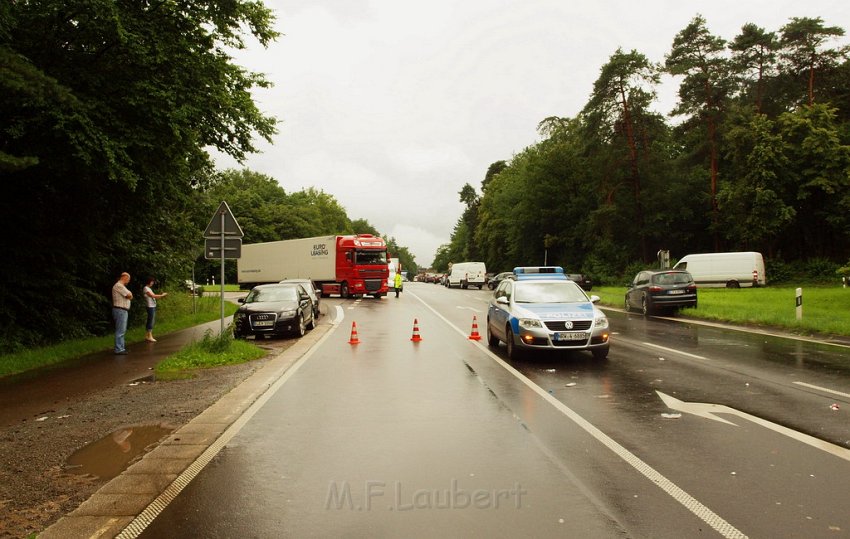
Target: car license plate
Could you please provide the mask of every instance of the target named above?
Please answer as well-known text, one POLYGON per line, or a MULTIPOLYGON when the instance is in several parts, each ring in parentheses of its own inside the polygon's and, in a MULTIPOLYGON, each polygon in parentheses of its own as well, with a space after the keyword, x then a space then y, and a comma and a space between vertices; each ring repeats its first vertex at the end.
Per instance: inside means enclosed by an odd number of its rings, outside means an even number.
POLYGON ((274 322, 270 320, 266 321, 258 321, 254 322, 254 326, 259 327, 268 327, 273 326, 274 322))
POLYGON ((585 340, 588 338, 588 334, 585 332, 555 332, 552 340, 559 341, 568 341, 585 340))
POLYGON ((677 290, 672 290, 668 291, 668 294, 673 295, 680 295, 685 293, 685 290, 681 289, 677 290))

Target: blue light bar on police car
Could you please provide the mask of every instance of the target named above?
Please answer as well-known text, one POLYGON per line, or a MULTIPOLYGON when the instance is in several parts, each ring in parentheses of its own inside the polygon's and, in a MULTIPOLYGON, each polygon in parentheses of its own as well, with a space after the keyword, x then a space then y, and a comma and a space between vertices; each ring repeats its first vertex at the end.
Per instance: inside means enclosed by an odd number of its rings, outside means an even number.
POLYGON ((515 267, 513 270, 514 275, 519 279, 567 279, 567 278, 562 267, 558 266, 536 266, 534 267, 515 267))

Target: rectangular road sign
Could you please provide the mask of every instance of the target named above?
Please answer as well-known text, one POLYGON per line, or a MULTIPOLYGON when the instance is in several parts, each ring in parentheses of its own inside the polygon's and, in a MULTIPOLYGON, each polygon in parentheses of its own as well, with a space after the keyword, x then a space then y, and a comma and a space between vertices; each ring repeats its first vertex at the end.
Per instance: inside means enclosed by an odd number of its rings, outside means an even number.
MULTIPOLYGON (((223 258, 228 259, 237 259, 241 257, 241 248, 242 242, 241 238, 232 238, 226 237, 224 241, 224 254, 223 258)), ((204 255, 206 259, 222 259, 221 248, 221 238, 209 239, 205 240, 204 255)))

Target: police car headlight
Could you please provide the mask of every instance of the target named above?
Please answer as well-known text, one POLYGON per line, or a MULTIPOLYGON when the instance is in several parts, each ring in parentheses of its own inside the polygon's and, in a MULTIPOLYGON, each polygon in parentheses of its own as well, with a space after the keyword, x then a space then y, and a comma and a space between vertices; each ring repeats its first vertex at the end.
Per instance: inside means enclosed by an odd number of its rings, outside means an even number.
POLYGON ((595 325, 597 329, 604 329, 608 328, 608 320, 606 316, 604 315, 598 315, 595 319, 595 325))
POLYGON ((519 319, 519 327, 526 329, 533 329, 542 328, 542 324, 540 320, 536 319, 531 319, 526 318, 522 319, 519 319))

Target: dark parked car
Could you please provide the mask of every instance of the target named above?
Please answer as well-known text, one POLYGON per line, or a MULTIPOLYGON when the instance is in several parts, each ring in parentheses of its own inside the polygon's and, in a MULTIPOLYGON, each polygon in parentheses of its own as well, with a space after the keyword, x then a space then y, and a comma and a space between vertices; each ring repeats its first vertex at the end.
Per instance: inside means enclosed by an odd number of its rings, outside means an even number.
POLYGON ((515 277, 513 272, 501 272, 490 278, 488 282, 488 288, 491 290, 495 290, 501 282, 505 279, 514 279, 515 277))
POLYGON ((320 315, 320 298, 321 294, 311 279, 285 279, 279 283, 299 283, 304 287, 313 302, 313 310, 314 316, 317 320, 320 315))
POLYGON ((582 274, 567 274, 567 277, 571 280, 577 283, 584 290, 589 292, 592 288, 592 281, 590 277, 582 274))
POLYGON ((253 288, 245 298, 238 301, 242 304, 234 315, 234 337, 243 338, 252 335, 258 337, 291 334, 300 337, 315 326, 315 319, 313 313, 313 303, 308 293, 300 283, 285 283, 281 284, 260 285, 253 288))
POLYGON ((686 307, 697 308, 697 287, 689 272, 678 270, 670 270, 654 271, 649 270, 639 272, 629 286, 625 296, 625 308, 627 312, 636 308, 646 315, 666 309, 674 310, 686 307))

